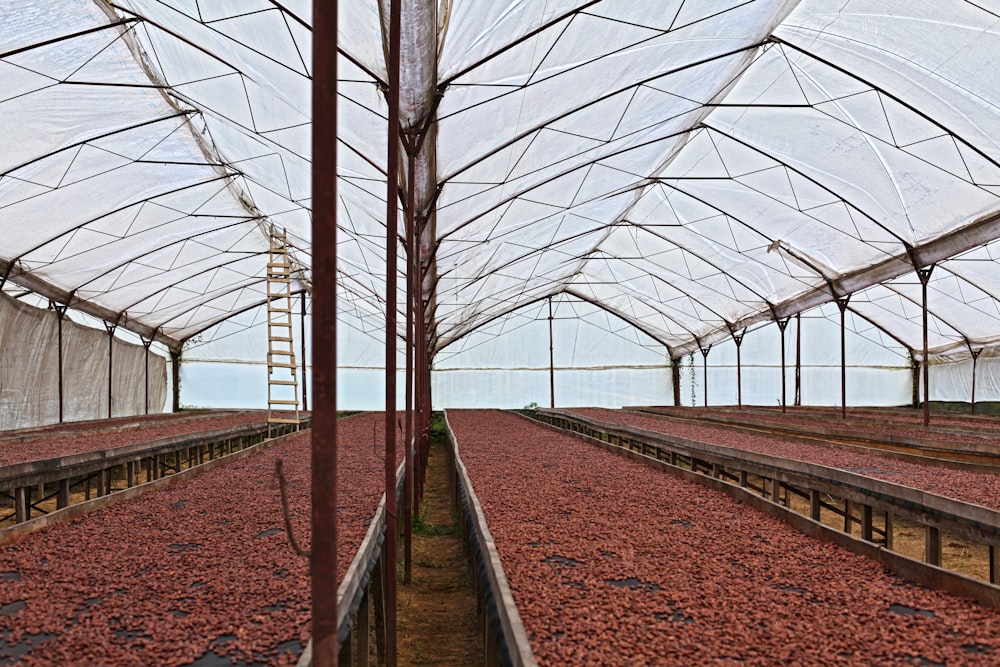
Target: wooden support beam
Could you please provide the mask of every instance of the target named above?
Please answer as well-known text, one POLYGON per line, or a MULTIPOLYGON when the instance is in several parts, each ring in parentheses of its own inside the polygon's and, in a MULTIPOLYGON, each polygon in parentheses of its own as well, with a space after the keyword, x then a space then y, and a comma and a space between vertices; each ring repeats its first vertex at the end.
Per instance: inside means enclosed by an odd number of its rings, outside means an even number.
POLYGON ((931 526, 926 526, 925 551, 925 555, 924 559, 926 563, 933 565, 940 566, 941 562, 941 545, 940 532, 938 528, 931 526))

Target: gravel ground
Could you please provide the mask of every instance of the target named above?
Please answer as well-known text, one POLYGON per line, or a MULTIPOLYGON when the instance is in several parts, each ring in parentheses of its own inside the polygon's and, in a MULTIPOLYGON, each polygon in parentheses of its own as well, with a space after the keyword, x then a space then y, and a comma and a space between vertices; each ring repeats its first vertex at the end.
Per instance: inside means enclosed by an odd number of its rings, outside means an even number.
POLYGON ((158 418, 152 425, 123 429, 108 430, 106 425, 102 430, 99 426, 85 429, 78 435, 63 434, 0 442, 0 466, 7 466, 38 460, 42 460, 93 451, 97 451, 169 437, 241 426, 257 422, 266 423, 266 414, 262 412, 236 413, 217 413, 192 420, 189 415, 178 414, 176 423, 158 418))
POLYGON ((449 418, 496 543, 536 657, 542 665, 987 665, 1000 664, 1000 614, 964 599, 922 588, 887 574, 878 564, 835 546, 812 539, 721 494, 604 451, 509 414, 492 411, 448 411, 449 418))
MULTIPOLYGON (((0 550, 0 665, 27 651, 19 665, 167 665, 292 664, 311 632, 308 561, 294 554, 285 535, 277 485, 273 481, 274 459, 283 459, 296 538, 309 549, 309 432, 175 485, 95 512, 71 523, 54 526, 0 550)), ((382 494, 382 415, 360 415, 341 421, 339 442, 339 552, 341 576, 356 552, 382 494)))
POLYGON ((848 451, 754 433, 694 423, 688 421, 599 408, 575 408, 567 411, 595 420, 634 427, 701 442, 727 446, 732 448, 829 466, 938 494, 943 496, 1000 510, 1000 475, 972 472, 914 463, 877 455, 848 451))

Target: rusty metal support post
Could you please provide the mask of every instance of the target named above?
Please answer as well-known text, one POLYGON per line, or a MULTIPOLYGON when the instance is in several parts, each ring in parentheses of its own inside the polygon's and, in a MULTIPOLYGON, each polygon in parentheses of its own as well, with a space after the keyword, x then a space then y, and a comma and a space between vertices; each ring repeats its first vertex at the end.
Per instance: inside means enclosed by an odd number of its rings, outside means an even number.
POLYGON ((976 387, 976 372, 978 359, 983 349, 973 350, 970 349, 972 360, 971 396, 970 401, 970 414, 975 414, 975 409, 976 395, 975 391, 976 387))
POLYGON ((52 306, 56 313, 57 317, 57 364, 58 386, 58 403, 59 423, 64 423, 64 389, 63 366, 63 321, 67 308, 67 306, 52 302, 52 306))
POLYGON ((415 195, 415 157, 412 150, 408 150, 406 202, 404 223, 406 250, 405 310, 406 316, 405 351, 405 411, 404 452, 405 470, 403 520, 404 544, 404 584, 409 585, 412 580, 412 524, 416 507, 414 501, 413 428, 414 388, 413 384, 414 372, 413 364, 414 360, 413 348, 414 336, 414 297, 417 293, 416 270, 415 195))
POLYGON ((180 370, 181 352, 170 350, 171 364, 172 390, 172 412, 176 413, 180 411, 180 370))
POLYGON ((927 286, 935 265, 931 264, 927 267, 916 270, 921 283, 922 293, 922 326, 923 346, 922 350, 923 402, 923 421, 925 428, 929 427, 930 421, 929 392, 929 369, 928 346, 928 297, 927 286))
POLYGON ((785 332, 790 318, 787 317, 782 319, 777 319, 776 323, 779 329, 780 335, 780 345, 781 385, 781 404, 782 412, 785 413, 787 405, 786 396, 786 355, 785 332))
POLYGON ((386 239, 385 414, 385 452, 384 465, 386 522, 384 547, 385 551, 386 637, 386 667, 395 667, 397 662, 396 581, 397 548, 398 532, 396 492, 396 421, 397 353, 398 345, 397 322, 397 279, 400 137, 400 28, 401 0, 390 0, 388 52, 388 137, 387 160, 386 239))
POLYGON ((795 375, 795 383, 794 406, 801 406, 801 317, 801 313, 796 313, 796 352, 795 375))
POLYGON ((673 399, 673 405, 678 408, 681 404, 680 387, 680 370, 679 359, 670 356, 671 362, 671 376, 673 399))
POLYGON ((417 273, 415 277, 414 310, 414 442, 415 451, 414 462, 414 507, 419 508, 422 497, 422 475, 423 466, 422 453, 425 424, 424 383, 425 383, 423 357, 425 348, 424 304, 421 287, 423 279, 423 267, 418 239, 415 260, 417 273))
POLYGON ((149 415, 149 361, 150 347, 152 343, 152 339, 148 340, 141 336, 141 340, 144 348, 144 401, 144 414, 149 415))
POLYGON ((707 363, 707 358, 712 346, 708 345, 707 347, 699 347, 703 355, 703 403, 706 408, 708 404, 708 386, 707 363))
POLYGON ((850 296, 836 299, 840 312, 840 335, 841 369, 841 415, 842 419, 846 419, 846 311, 850 296))
POLYGON ((313 305, 312 338, 316 352, 313 365, 314 406, 311 436, 312 549, 310 567, 312 608, 313 664, 317 667, 337 667, 339 650, 337 612, 338 567, 337 558, 338 527, 336 375, 337 363, 337 199, 336 176, 337 154, 337 21, 338 1, 313 0, 312 55, 313 70, 312 93, 312 173, 313 305))
POLYGON ((302 386, 302 405, 303 411, 308 411, 308 385, 309 379, 307 370, 306 351, 306 312, 307 308, 306 299, 306 291, 301 292, 301 317, 300 324, 301 340, 302 386))
POLYGON ((117 325, 105 322, 105 326, 109 336, 108 384, 108 419, 112 418, 113 384, 113 351, 114 335, 117 325))
POLYGON ((737 335, 734 331, 732 334, 736 347, 737 373, 737 398, 738 408, 742 410, 742 376, 741 353, 741 345, 746 331, 745 327, 742 332, 737 335))
POLYGON ((548 321, 549 343, 549 360, 550 364, 549 369, 550 399, 550 408, 555 409, 554 374, 554 356, 553 333, 553 324, 552 297, 550 296, 548 300, 548 321))

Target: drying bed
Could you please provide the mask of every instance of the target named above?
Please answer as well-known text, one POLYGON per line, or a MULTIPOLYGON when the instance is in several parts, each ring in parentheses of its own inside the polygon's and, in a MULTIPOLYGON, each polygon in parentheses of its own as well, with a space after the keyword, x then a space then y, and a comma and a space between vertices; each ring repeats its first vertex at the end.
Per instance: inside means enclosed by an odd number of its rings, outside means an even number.
MULTIPOLYGON (((849 406, 846 411, 847 419, 879 419, 885 421, 923 423, 923 409, 915 408, 866 406, 849 406)), ((1000 418, 982 413, 972 414, 954 411, 939 411, 931 410, 931 426, 943 425, 1000 430, 1000 418)), ((787 405, 784 414, 814 415, 831 420, 840 420, 842 415, 842 408, 834 406, 801 405, 797 406, 787 405)), ((711 406, 707 408, 692 408, 698 410, 740 412, 748 412, 762 414, 782 414, 782 408, 778 407, 755 405, 746 405, 742 407, 732 406, 711 406)))
POLYGON ((0 443, 0 466, 9 466, 34 461, 64 457, 87 452, 109 450, 119 447, 171 437, 236 427, 256 423, 265 424, 267 415, 262 412, 250 412, 228 413, 219 412, 207 417, 195 419, 161 420, 151 425, 132 428, 93 428, 79 434, 66 434, 35 436, 28 439, 7 440, 0 443))
POLYGON ((492 411, 449 411, 448 418, 494 537, 522 619, 540 664, 735 664, 758 665, 979 664, 1000 659, 1000 614, 967 600, 916 586, 890 575, 872 561, 825 542, 817 541, 724 495, 610 453, 511 414, 492 411))
POLYGON ((171 412, 97 419, 65 422, 11 430, 0 430, 0 442, 10 439, 26 439, 38 437, 47 437, 66 433, 109 430, 139 428, 161 422, 172 421, 196 420, 219 415, 234 414, 233 410, 197 410, 178 413, 171 412))
MULTIPOLYGON (((24 664, 181 665, 192 663, 293 665, 311 631, 308 560, 294 553, 286 536, 278 488, 273 476, 275 459, 282 458, 294 535, 307 550, 310 542, 310 449, 308 432, 289 436, 250 455, 174 485, 95 512, 73 522, 54 526, 0 549, 0 664, 19 654, 24 664)), ((359 415, 341 421, 339 441, 339 554, 341 577, 359 547, 382 494, 382 450, 371 441, 382 442, 383 416, 359 415)))
POLYGON ((949 469, 905 461, 878 455, 831 448, 783 437, 771 436, 761 433, 697 423, 688 420, 648 415, 627 411, 596 408, 572 408, 567 411, 595 420, 662 433, 699 442, 720 445, 800 461, 828 466, 930 492, 960 501, 981 505, 996 510, 1000 510, 1000 475, 949 469))
POLYGON ((746 411, 706 408, 673 408, 636 409, 644 413, 738 424, 786 426, 797 428, 805 427, 817 430, 817 435, 849 433, 858 438, 880 441, 894 440, 933 443, 961 443, 987 451, 996 450, 997 424, 989 422, 969 423, 935 421, 927 428, 915 421, 901 419, 891 420, 876 416, 843 420, 837 415, 792 411, 784 413, 777 411, 746 411))

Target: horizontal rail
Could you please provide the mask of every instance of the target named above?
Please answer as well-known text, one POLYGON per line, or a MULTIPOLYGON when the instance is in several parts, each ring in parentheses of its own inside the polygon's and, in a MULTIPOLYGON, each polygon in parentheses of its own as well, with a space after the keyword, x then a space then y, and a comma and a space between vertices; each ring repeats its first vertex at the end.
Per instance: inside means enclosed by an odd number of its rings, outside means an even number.
MULTIPOLYGON (((533 667, 537 664, 500 560, 496 545, 487 525, 486 519, 474 490, 466 468, 459 454, 459 446, 448 421, 446 411, 445 416, 447 441, 451 450, 459 497, 462 507, 466 535, 476 567, 474 577, 485 612, 487 645, 485 650, 490 651, 490 640, 495 644, 500 664, 513 667, 533 667)), ((494 664, 488 656, 486 664, 494 664)))
POLYGON ((891 549, 891 526, 894 518, 903 517, 926 527, 925 562, 950 575, 966 579, 962 594, 969 595, 1000 609, 1000 578, 996 562, 996 551, 1000 541, 1000 512, 916 489, 826 466, 776 457, 593 420, 575 414, 557 410, 539 409, 532 414, 534 418, 558 429, 573 432, 591 441, 629 452, 672 468, 715 480, 726 486, 753 490, 777 505, 783 490, 786 504, 790 493, 807 497, 810 502, 810 519, 818 521, 822 508, 832 509, 845 518, 845 532, 849 532, 852 523, 861 523, 863 539, 874 545, 878 531, 873 521, 875 512, 885 512, 885 524, 881 532, 886 539, 885 548, 891 549), (990 558, 990 584, 940 569, 941 557, 940 530, 988 545, 990 558), (824 495, 844 501, 842 510, 822 501, 824 495), (861 518, 854 518, 851 506, 861 510, 861 518), (760 487, 753 484, 751 478, 760 479, 760 487))

